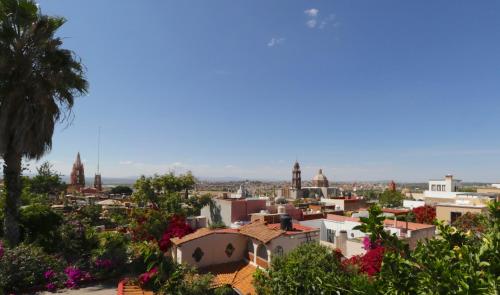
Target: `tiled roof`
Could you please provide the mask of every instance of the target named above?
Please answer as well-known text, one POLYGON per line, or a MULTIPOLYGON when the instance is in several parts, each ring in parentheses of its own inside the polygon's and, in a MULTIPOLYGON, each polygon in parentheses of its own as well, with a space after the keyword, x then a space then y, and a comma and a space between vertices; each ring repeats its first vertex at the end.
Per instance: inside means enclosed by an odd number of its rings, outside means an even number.
POLYGON ((359 218, 354 217, 350 217, 333 214, 327 214, 327 219, 330 220, 341 222, 349 221, 358 222, 360 221, 359 218))
POLYGON ((217 229, 201 228, 196 231, 181 238, 173 238, 171 239, 172 243, 176 245, 180 245, 186 242, 194 240, 208 235, 215 234, 237 233, 239 231, 236 229, 217 229))
MULTIPOLYGON (((292 224, 293 228, 293 231, 289 231, 283 232, 288 235, 298 234, 306 232, 312 232, 319 231, 319 229, 298 224, 299 223, 294 223, 292 224)), ((276 224, 267 224, 267 227, 271 229, 277 229, 279 230, 281 225, 278 223, 274 223, 276 224)))
POLYGON ((264 243, 268 243, 268 242, 284 233, 281 229, 277 229, 268 227, 264 222, 259 220, 255 222, 245 225, 239 228, 240 233, 245 235, 259 240, 264 243))
POLYGON ((417 223, 401 221, 395 221, 390 219, 386 219, 385 221, 384 219, 384 225, 389 227, 402 228, 407 228, 410 230, 417 230, 422 229, 435 228, 435 226, 433 225, 417 223))
POLYGON ((243 261, 234 262, 210 266, 200 270, 201 273, 209 273, 209 272, 215 276, 213 282, 213 287, 220 287, 225 285, 229 285, 238 290, 242 294, 246 295, 248 294, 252 295, 257 294, 253 286, 253 275, 256 269, 256 267, 249 264, 249 263, 243 261))

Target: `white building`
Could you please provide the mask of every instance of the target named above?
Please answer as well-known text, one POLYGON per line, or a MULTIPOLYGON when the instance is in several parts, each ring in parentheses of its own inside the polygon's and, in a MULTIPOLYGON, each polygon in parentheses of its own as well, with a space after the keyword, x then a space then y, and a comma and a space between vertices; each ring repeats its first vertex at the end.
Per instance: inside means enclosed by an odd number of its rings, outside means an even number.
POLYGON ((453 179, 453 175, 446 175, 445 180, 433 180, 429 181, 429 185, 428 190, 424 191, 424 200, 426 204, 434 205, 438 203, 452 203, 469 204, 484 203, 488 202, 491 198, 491 194, 464 192, 459 192, 460 185, 461 181, 453 179))

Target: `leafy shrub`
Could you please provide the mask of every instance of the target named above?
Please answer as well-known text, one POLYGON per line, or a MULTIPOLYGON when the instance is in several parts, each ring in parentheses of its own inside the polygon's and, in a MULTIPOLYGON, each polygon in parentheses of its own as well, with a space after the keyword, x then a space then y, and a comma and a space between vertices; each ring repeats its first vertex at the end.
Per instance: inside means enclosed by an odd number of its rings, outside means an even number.
MULTIPOLYGON (((2 290, 6 293, 13 292, 17 292, 34 288, 45 288, 46 280, 44 275, 47 270, 54 270, 54 273, 62 273, 65 263, 60 259, 45 253, 42 248, 32 245, 23 244, 11 249, 5 249, 3 256, 0 260, 0 291, 2 290)), ((61 282, 57 277, 54 281, 61 282)))
POLYGON ((57 243, 53 242, 59 240, 59 234, 58 229, 62 222, 63 218, 57 213, 52 210, 49 206, 38 204, 30 205, 21 209, 20 214, 20 221, 25 241, 28 243, 33 243, 38 245, 51 254, 57 250, 57 243))
POLYGON ((123 270, 128 258, 127 247, 128 249, 128 237, 122 233, 116 232, 104 232, 97 234, 98 247, 92 251, 93 261, 92 270, 93 268, 95 276, 102 278, 107 277, 121 273, 123 270))
POLYGON ((84 261, 90 264, 91 252, 98 247, 98 241, 95 230, 91 227, 77 220, 69 219, 60 228, 61 239, 59 245, 61 253, 66 260, 72 263, 79 261, 84 261))

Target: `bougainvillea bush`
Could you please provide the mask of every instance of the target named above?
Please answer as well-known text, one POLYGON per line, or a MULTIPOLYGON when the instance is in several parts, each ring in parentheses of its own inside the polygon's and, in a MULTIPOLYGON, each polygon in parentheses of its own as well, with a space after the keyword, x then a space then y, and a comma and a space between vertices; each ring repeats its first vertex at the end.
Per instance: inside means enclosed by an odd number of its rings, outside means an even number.
POLYGON ((425 206, 418 207, 413 209, 412 212, 414 216, 417 223, 432 224, 435 222, 436 218, 436 211, 435 207, 427 205, 423 205, 425 206))
POLYGON ((31 288, 40 289, 45 289, 47 282, 45 274, 49 269, 54 273, 50 275, 55 285, 60 285, 64 278, 62 274, 65 266, 65 261, 52 255, 46 254, 42 248, 32 245, 22 244, 14 248, 6 248, 0 260, 0 290, 6 293, 24 291, 31 288))

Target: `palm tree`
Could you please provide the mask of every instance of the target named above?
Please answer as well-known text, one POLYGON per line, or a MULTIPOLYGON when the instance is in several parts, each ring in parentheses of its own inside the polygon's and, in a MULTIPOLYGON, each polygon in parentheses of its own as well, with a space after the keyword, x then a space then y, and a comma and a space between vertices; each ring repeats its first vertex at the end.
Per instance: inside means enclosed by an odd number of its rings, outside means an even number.
POLYGON ((56 123, 69 118, 75 97, 87 93, 88 84, 84 76, 84 67, 71 51, 61 48, 62 40, 54 34, 65 22, 65 18, 42 15, 36 3, 31 0, 0 0, 0 156, 4 161, 3 171, 6 195, 4 229, 5 237, 11 246, 19 243, 19 211, 21 188, 21 159, 38 159, 51 149, 53 132, 56 123))

